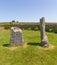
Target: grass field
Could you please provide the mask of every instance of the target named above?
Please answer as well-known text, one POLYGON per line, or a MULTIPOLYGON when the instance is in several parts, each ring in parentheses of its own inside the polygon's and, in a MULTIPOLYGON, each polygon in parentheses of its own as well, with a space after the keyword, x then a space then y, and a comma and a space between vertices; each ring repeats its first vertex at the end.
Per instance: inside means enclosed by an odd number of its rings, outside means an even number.
POLYGON ((47 33, 49 32, 46 33, 48 37, 49 41, 49 44, 53 45, 55 47, 52 49, 50 48, 46 50, 46 49, 39 46, 40 42, 40 32, 38 31, 33 31, 23 30, 23 34, 24 42, 26 45, 22 46, 18 46, 15 50, 10 50, 13 48, 9 49, 10 48, 5 45, 9 44, 10 40, 10 30, 3 30, 1 31, 0 32, 0 65, 57 65, 57 34, 53 33, 47 33))

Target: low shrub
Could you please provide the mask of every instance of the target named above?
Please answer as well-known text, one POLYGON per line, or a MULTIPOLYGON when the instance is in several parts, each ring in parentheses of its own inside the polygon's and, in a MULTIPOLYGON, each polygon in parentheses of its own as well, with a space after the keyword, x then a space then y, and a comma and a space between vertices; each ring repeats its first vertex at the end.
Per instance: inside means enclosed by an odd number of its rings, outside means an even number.
POLYGON ((57 33, 57 29, 54 29, 54 33, 57 33))
POLYGON ((24 30, 26 29, 22 28, 20 29, 24 30))
POLYGON ((5 25, 4 28, 5 29, 10 29, 10 26, 9 25, 5 25))
POLYGON ((26 29, 28 30, 32 30, 30 26, 29 28, 26 29))
POLYGON ((40 29, 37 27, 35 27, 34 30, 37 31, 40 29))
POLYGON ((49 29, 48 32, 54 32, 54 30, 53 29, 49 29))

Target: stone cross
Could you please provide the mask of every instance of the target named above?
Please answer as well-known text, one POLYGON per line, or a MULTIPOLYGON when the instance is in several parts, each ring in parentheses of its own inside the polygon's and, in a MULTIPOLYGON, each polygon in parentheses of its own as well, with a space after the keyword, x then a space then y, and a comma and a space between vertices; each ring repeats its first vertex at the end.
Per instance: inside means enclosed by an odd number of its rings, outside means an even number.
POLYGON ((11 27, 10 40, 10 42, 11 46, 20 45, 23 43, 22 32, 22 30, 16 27, 11 27))
POLYGON ((48 46, 48 40, 47 36, 45 32, 45 18, 43 16, 40 20, 40 28, 41 40, 41 45, 44 46, 48 46))

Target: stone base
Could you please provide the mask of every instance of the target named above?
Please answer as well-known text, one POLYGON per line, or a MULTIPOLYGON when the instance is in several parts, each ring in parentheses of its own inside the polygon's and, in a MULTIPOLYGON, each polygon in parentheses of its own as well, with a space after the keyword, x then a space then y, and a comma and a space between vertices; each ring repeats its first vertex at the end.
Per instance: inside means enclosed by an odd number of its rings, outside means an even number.
POLYGON ((10 43, 10 46, 16 46, 23 45, 23 43, 10 43))
POLYGON ((41 46, 46 47, 50 46, 47 44, 49 43, 42 42, 41 41, 41 46))
POLYGON ((44 47, 48 47, 50 45, 46 44, 44 46, 41 42, 41 46, 44 47))

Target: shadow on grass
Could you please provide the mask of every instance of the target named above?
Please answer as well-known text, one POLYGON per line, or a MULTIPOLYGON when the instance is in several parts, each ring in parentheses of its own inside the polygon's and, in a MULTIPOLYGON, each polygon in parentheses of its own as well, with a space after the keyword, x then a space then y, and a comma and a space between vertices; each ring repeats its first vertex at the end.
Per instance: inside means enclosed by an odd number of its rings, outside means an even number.
POLYGON ((37 46, 41 46, 41 44, 39 43, 34 43, 30 42, 32 43, 28 43, 28 45, 37 46))
MULTIPOLYGON (((27 45, 34 46, 41 46, 41 44, 40 43, 36 43, 31 42, 27 43, 27 45)), ((2 45, 5 47, 10 47, 10 44, 8 43, 2 45)))
POLYGON ((3 44, 4 47, 9 47, 10 45, 8 42, 7 44, 3 44))

